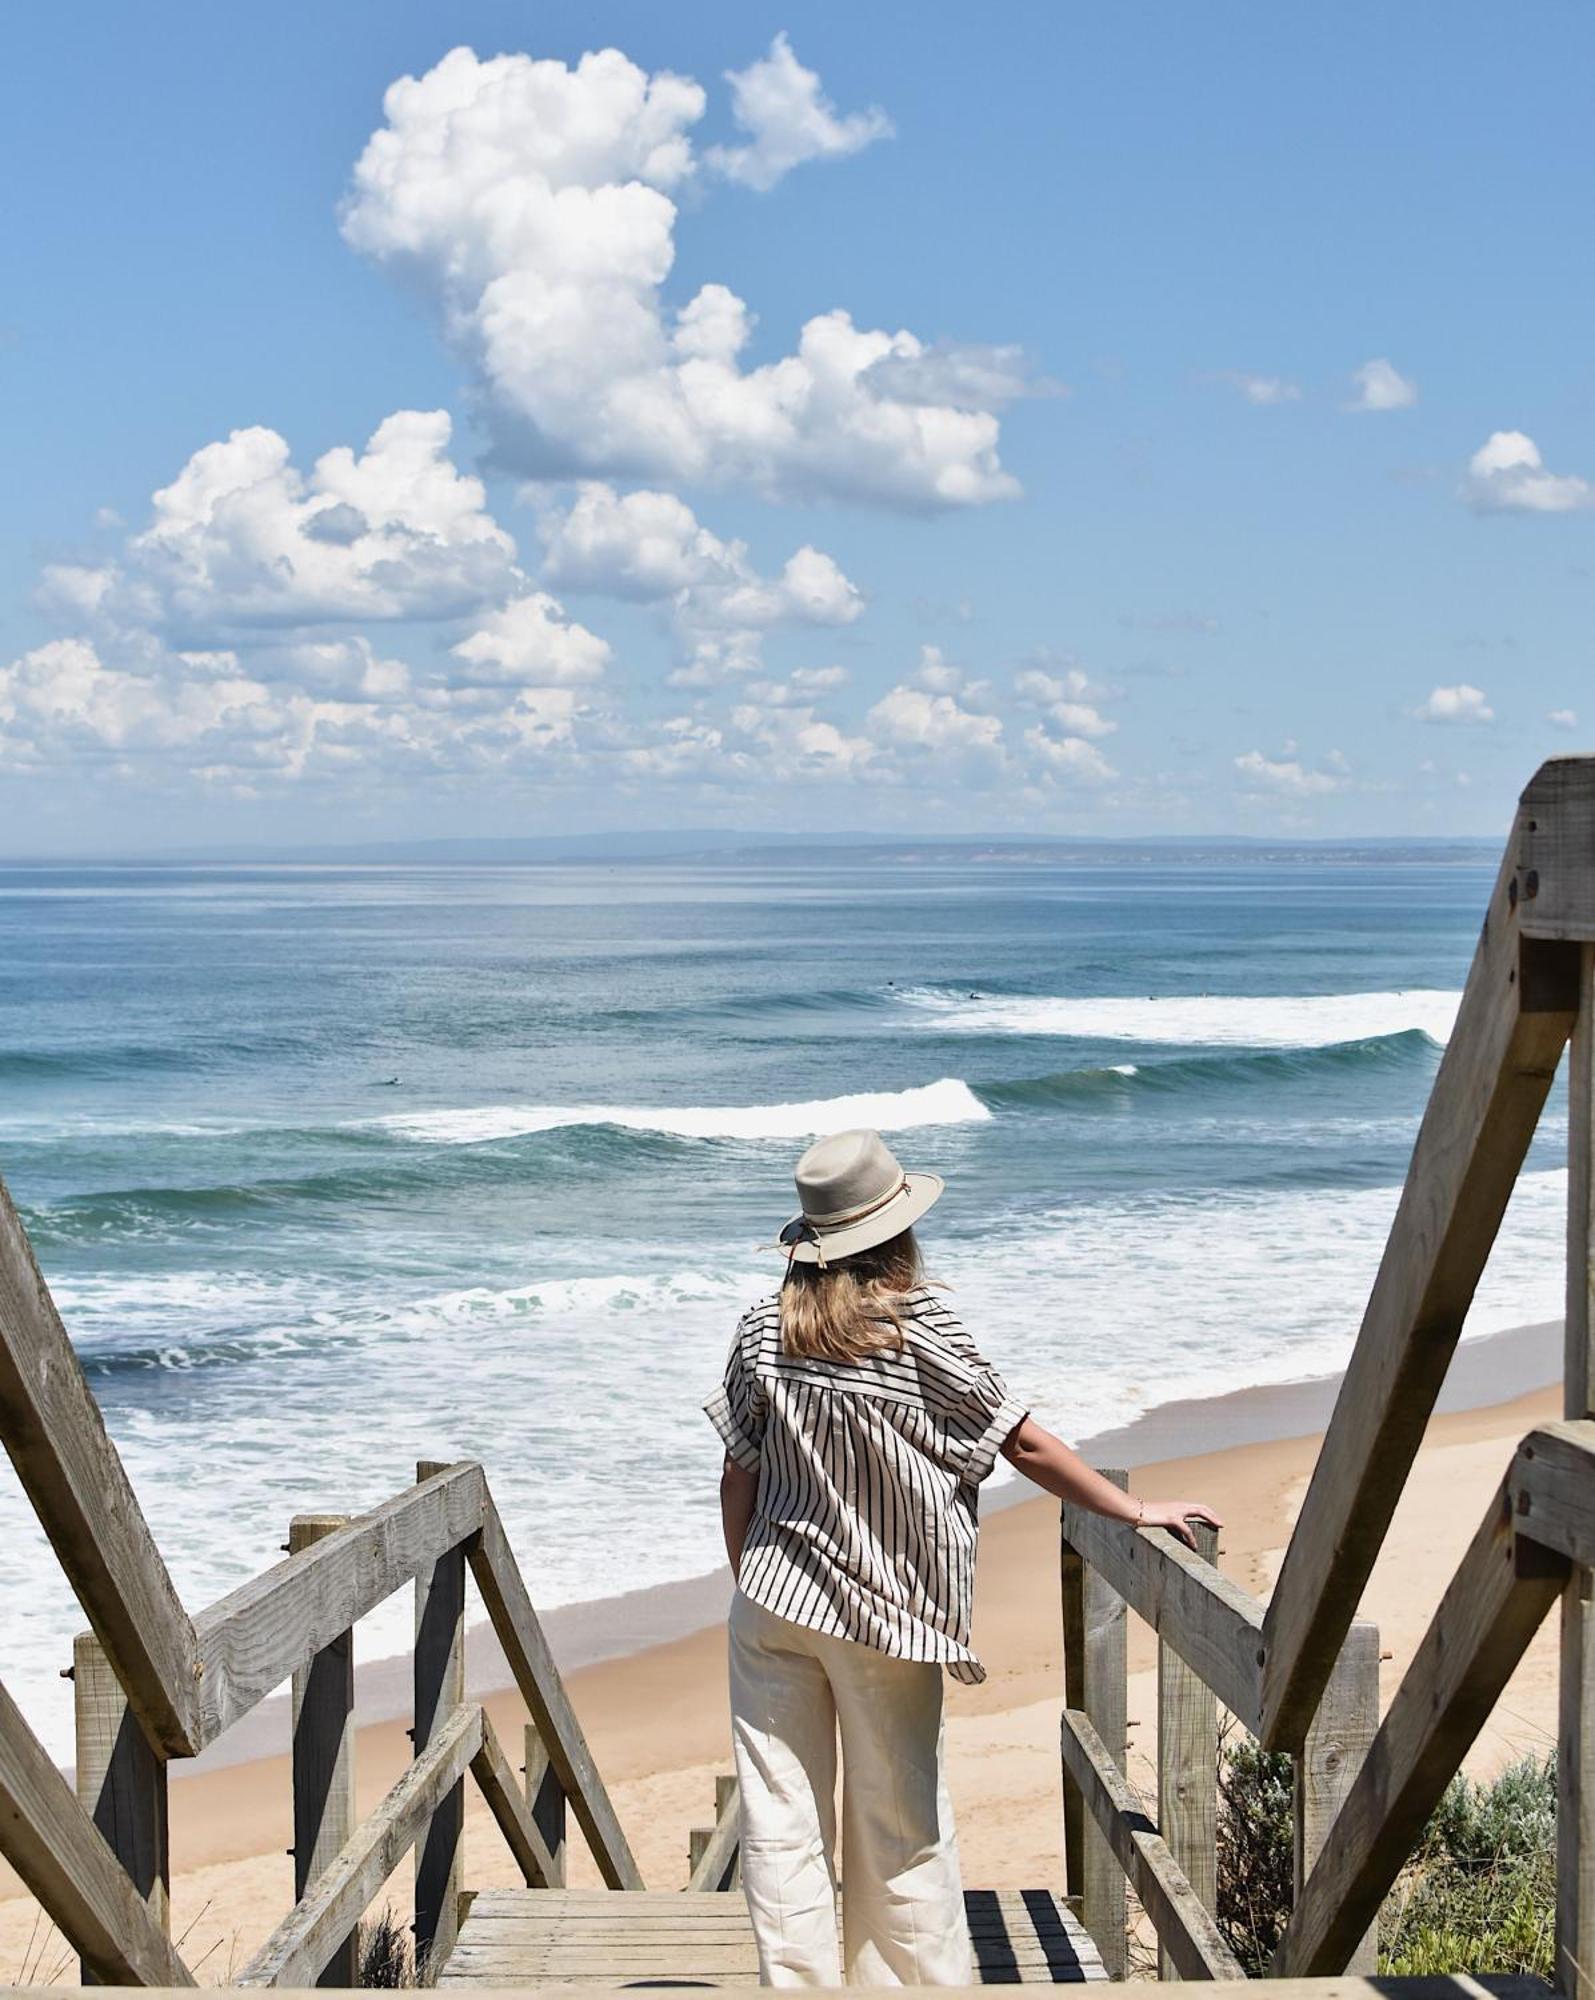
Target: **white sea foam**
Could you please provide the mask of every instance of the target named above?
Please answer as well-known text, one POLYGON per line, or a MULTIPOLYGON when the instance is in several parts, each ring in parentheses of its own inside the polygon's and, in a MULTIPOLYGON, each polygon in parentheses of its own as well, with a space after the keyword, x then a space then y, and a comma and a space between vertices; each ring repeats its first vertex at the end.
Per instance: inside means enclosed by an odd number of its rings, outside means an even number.
POLYGON ((860 1125, 888 1131, 989 1121, 991 1113, 962 1079, 944 1078, 930 1084, 894 1092, 865 1093, 811 1101, 747 1106, 648 1108, 604 1105, 538 1106, 502 1105, 393 1114, 370 1122, 412 1141, 435 1145, 463 1145, 500 1141, 565 1127, 602 1125, 695 1139, 790 1140, 860 1125))
POLYGON ((960 996, 931 989, 908 989, 900 997, 919 1012, 923 1024, 941 1031, 1132 1041, 1157 1044, 1297 1048, 1325 1046, 1416 1030, 1443 1044, 1451 1033, 1460 999, 1458 992, 1420 989, 1328 995, 1246 996, 960 996))

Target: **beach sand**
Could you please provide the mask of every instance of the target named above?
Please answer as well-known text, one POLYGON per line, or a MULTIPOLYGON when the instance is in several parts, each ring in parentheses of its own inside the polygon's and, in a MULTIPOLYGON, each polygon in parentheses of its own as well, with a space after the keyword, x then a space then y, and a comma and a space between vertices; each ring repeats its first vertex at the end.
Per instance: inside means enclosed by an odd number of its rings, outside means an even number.
MULTIPOLYGON (((730 1767, 721 1615, 730 1590, 727 1575, 549 1617, 548 1626, 575 1705, 648 1885, 678 1888, 685 1879, 688 1829, 711 1819, 714 1776, 730 1767)), ((948 1683, 948 1744, 966 1880, 970 1885, 1062 1884, 1057 1734, 1061 1689, 1055 1502, 997 1492, 987 1513, 980 1552, 975 1641, 990 1675, 978 1688, 948 1683)), ((1381 1629, 1385 1699, 1401 1677, 1520 1434, 1561 1411, 1559 1388, 1521 1389, 1559 1374, 1559 1328, 1539 1327, 1468 1344, 1461 1350, 1362 1606, 1381 1629)), ((1168 1407, 1088 1450, 1094 1462, 1133 1465, 1132 1490, 1153 1498, 1202 1498, 1225 1516, 1221 1566, 1251 1591, 1267 1594, 1304 1492, 1336 1386, 1331 1379, 1168 1407)), ((284 1704, 275 1702, 224 1748, 171 1781, 173 1932, 202 1983, 226 1984, 286 1911, 292 1895, 287 1757, 260 1752, 287 1740, 284 1704)), ((1555 1741, 1555 1621, 1546 1622, 1468 1762, 1480 1774, 1555 1741)), ((379 1716, 361 1729, 356 1756, 361 1811, 369 1811, 400 1773, 411 1752, 399 1710, 409 1664, 383 1662, 361 1677, 361 1713, 379 1716)), ((0 1875, 0 1982, 75 1981, 75 1963, 14 1881, 0 1875)), ((1148 1630, 1130 1619, 1130 1776, 1151 1791, 1156 1647, 1148 1630)), ((473 1634, 471 1676, 508 1751, 518 1751, 525 1715, 492 1646, 473 1634)), ((465 1880, 470 1887, 509 1885, 518 1879, 495 1827, 468 1783, 465 1880)), ((571 1882, 598 1881, 572 1822, 571 1882)), ((393 1910, 408 1915, 409 1861, 388 1885, 393 1910)))

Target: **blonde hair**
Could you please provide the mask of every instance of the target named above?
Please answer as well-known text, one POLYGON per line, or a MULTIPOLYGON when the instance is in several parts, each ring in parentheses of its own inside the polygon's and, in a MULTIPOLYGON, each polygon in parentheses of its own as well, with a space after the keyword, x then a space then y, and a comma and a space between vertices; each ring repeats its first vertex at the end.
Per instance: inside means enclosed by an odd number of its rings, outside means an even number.
POLYGON ((911 1228, 879 1245, 823 1267, 794 1261, 780 1295, 780 1321, 783 1350, 788 1357, 855 1363, 876 1352, 903 1348, 903 1300, 922 1280, 920 1252, 911 1228))

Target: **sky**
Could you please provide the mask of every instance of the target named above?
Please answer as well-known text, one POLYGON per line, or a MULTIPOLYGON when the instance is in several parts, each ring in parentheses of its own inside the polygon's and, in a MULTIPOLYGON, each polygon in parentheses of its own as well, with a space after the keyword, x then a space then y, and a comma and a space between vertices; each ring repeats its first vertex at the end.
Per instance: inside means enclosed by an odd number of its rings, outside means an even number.
POLYGON ((1595 745, 1595 388, 1588 97, 1595 15, 1577 6, 1014 4, 992 13, 874 0, 868 8, 400 0, 140 8, 70 1, 11 13, 1 131, 0 854, 137 854, 184 846, 673 828, 1030 835, 1499 835, 1538 762, 1595 745))

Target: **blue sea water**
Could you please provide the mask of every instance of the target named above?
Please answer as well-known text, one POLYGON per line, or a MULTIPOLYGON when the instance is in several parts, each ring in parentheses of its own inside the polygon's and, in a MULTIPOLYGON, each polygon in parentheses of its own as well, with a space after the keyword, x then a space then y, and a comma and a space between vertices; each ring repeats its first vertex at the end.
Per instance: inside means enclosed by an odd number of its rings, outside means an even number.
MULTIPOLYGON (((0 1172, 5 1176, 186 1602, 196 1609, 274 1559, 294 1511, 363 1508, 407 1482, 418 1458, 481 1457, 540 1603, 575 1602, 705 1571, 718 1561, 714 1439, 699 1412, 740 1309, 780 1274, 767 1244, 791 1209, 791 1161, 812 1134, 867 1122, 950 1187, 923 1231, 932 1266, 993 1358, 1064 1436, 1083 1437, 1169 1399, 1329 1371, 1348 1353, 1476 935, 1492 871, 1470 864, 853 862, 804 856, 784 864, 0 869, 0 1172)), ((80 1620, 7 1469, 0 1487, 0 1675, 62 1755, 70 1751, 61 1668, 80 1620)), ((1557 1116, 1539 1138, 1469 1331, 1555 1316, 1565 1182, 1557 1116)), ((369 1651, 397 1649, 411 1612, 397 1603, 361 1639, 369 1651)))

